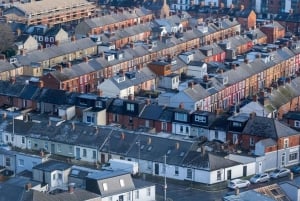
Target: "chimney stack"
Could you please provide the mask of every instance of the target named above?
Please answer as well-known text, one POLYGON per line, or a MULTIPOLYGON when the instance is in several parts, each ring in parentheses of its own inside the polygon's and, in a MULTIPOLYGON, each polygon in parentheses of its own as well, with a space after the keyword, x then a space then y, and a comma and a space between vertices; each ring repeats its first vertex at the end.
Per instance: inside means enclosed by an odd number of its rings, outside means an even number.
POLYGON ((194 88, 194 84, 192 80, 191 82, 188 83, 188 87, 192 89, 194 88))
POLYGON ((83 59, 83 61, 87 63, 89 60, 90 59, 86 56, 84 56, 83 59))
POLYGON ((68 191, 70 194, 74 193, 74 189, 75 185, 74 183, 70 183, 68 186, 68 191))
POLYGON ((76 38, 74 34, 72 37, 71 35, 71 40, 72 42, 76 41, 76 38))
POLYGON ((133 94, 129 94, 128 99, 129 100, 134 100, 134 98, 133 94))
POLYGON ((75 122, 72 122, 72 129, 74 132, 75 128, 75 122))
POLYGON ((179 109, 184 109, 184 104, 181 102, 179 105, 179 109))

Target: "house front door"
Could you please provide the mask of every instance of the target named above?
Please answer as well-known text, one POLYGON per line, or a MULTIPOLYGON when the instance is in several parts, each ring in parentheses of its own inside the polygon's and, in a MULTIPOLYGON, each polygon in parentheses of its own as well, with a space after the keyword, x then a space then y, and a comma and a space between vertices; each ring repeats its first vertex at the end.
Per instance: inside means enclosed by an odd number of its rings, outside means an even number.
POLYGON ((155 170, 154 171, 155 175, 159 175, 159 164, 157 163, 155 163, 155 170))
POLYGON ((243 177, 246 177, 247 175, 247 166, 243 166, 243 177))
POLYGON ((227 170, 227 180, 231 180, 231 170, 227 170))
POLYGON ((51 153, 55 153, 55 144, 51 144, 51 153))
POLYGON ((76 148, 76 157, 75 155, 76 159, 80 159, 80 148, 76 148))

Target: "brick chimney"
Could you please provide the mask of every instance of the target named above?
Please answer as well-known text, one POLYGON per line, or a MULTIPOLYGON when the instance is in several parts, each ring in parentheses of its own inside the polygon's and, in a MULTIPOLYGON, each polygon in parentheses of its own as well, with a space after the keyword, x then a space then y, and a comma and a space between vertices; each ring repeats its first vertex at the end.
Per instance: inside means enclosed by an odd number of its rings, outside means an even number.
POLYGON ((83 59, 83 61, 87 63, 89 60, 90 59, 86 56, 84 56, 83 59))
POLYGON ((191 82, 188 83, 188 87, 192 89, 194 88, 194 84, 192 80, 191 82))
POLYGON ((179 105, 179 109, 184 109, 184 104, 181 102, 179 105))
POLYGON ((134 98, 133 94, 129 94, 128 99, 129 100, 134 100, 134 98))
POLYGON ((69 62, 66 64, 68 68, 71 68, 72 67, 72 63, 70 62, 69 62))
POLYGON ((39 89, 40 88, 43 88, 44 87, 44 83, 41 79, 38 84, 39 89))
POLYGON ((70 183, 68 186, 68 191, 71 195, 72 194, 74 193, 75 183, 70 183))
POLYGON ((209 77, 208 76, 207 74, 203 76, 203 80, 204 82, 208 82, 209 77))
POLYGON ((71 35, 71 40, 72 42, 76 41, 76 38, 74 34, 72 37, 71 35))

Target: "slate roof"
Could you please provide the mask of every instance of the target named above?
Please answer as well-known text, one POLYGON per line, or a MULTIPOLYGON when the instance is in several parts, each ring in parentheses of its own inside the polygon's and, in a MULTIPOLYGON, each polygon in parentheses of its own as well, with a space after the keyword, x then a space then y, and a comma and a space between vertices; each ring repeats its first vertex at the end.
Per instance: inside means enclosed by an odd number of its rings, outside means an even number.
POLYGON ((143 119, 145 119, 158 120, 162 113, 163 113, 164 107, 162 106, 160 106, 156 104, 148 104, 150 105, 146 105, 144 109, 142 111, 139 117, 143 119))
POLYGON ((37 63, 49 60, 50 59, 54 58, 68 54, 82 50, 84 50, 91 47, 95 47, 96 49, 97 44, 92 40, 89 38, 82 38, 84 39, 79 39, 75 41, 68 42, 62 43, 58 46, 52 46, 48 48, 45 48, 41 50, 35 50, 30 52, 25 55, 16 55, 16 57, 19 63, 19 65, 30 66, 31 63, 37 63))
POLYGON ((157 136, 149 135, 138 135, 133 145, 130 149, 127 155, 128 157, 139 158, 140 154, 140 159, 145 160, 163 163, 165 154, 167 156, 166 160, 167 164, 174 165, 181 165, 187 153, 192 148, 193 142, 174 139, 165 138, 157 136), (135 142, 140 142, 140 146, 139 144, 135 142))
POLYGON ((47 88, 42 88, 39 94, 36 98, 35 100, 36 100, 39 102, 50 103, 58 105, 65 105, 72 101, 71 98, 72 93, 64 91, 64 90, 53 89, 47 88), (60 98, 57 98, 58 97, 60 98))
POLYGON ((107 109, 107 112, 111 113, 127 115, 132 116, 138 116, 142 110, 145 106, 145 102, 144 101, 136 100, 128 100, 116 98, 114 98, 111 103, 107 109), (128 113, 126 110, 126 103, 132 103, 136 105, 138 107, 136 112, 132 113, 128 113))
POLYGON ((182 91, 181 92, 185 94, 191 99, 194 101, 198 101, 208 96, 209 96, 209 94, 201 85, 197 84, 195 84, 192 89, 189 87, 182 91))
POLYGON ((107 15, 96 18, 87 19, 82 23, 86 23, 89 27, 91 29, 104 26, 106 25, 115 23, 125 21, 128 19, 132 19, 136 18, 150 14, 151 13, 147 10, 143 8, 137 9, 139 8, 135 8, 134 12, 131 11, 131 13, 128 11, 123 11, 123 13, 119 13, 116 15, 107 15))
POLYGON ((242 133, 244 134, 256 136, 260 137, 271 138, 275 140, 280 139, 278 138, 286 137, 298 134, 299 132, 281 123, 277 120, 271 118, 256 116, 249 119, 244 128, 242 133))
POLYGON ((219 170, 218 169, 230 167, 235 166, 240 164, 240 163, 226 159, 224 157, 216 155, 212 153, 203 153, 196 151, 190 151, 183 161, 183 165, 188 167, 192 167, 201 169, 209 171, 219 170))
POLYGON ((59 32, 61 30, 65 31, 64 30, 64 29, 58 26, 53 26, 53 27, 47 30, 44 35, 47 36, 56 36, 59 32))
POLYGON ((59 161, 51 160, 47 160, 49 161, 46 161, 33 167, 33 169, 41 170, 47 172, 52 172, 58 170, 63 171, 68 169, 72 167, 72 166, 73 165, 69 164, 59 161))
POLYGON ((24 85, 16 83, 14 84, 10 83, 12 82, 6 81, 0 81, 0 94, 6 96, 16 97, 20 96, 21 92, 22 93, 24 86, 24 85))
POLYGON ((298 111, 291 111, 287 112, 285 115, 284 113, 284 118, 289 119, 296 120, 300 120, 300 112, 298 111))
MULTIPOLYGON (((286 84, 283 86, 279 86, 277 90, 273 90, 271 94, 268 96, 271 104, 278 109, 281 106, 285 104, 291 100, 293 98, 300 95, 299 87, 300 83, 300 78, 298 77, 294 79, 293 78, 290 84, 286 84)), ((287 110, 286 112, 288 112, 287 110)))
POLYGON ((86 200, 95 199, 99 198, 99 195, 96 194, 83 189, 77 188, 75 188, 72 194, 67 191, 59 193, 55 193, 55 194, 39 192, 35 190, 32 190, 34 200, 45 201, 57 201, 61 200, 76 201, 81 201, 86 200))
POLYGON ((38 94, 39 94, 40 88, 36 86, 28 84, 29 85, 25 85, 22 91, 19 96, 21 98, 27 100, 31 100, 35 99, 38 94))
POLYGON ((223 115, 216 117, 216 118, 210 126, 209 128, 211 129, 218 130, 227 131, 228 127, 228 115, 223 115))
POLYGON ((127 154, 133 144, 135 143, 137 136, 136 134, 123 130, 112 130, 112 131, 109 136, 105 143, 100 149, 100 151, 103 151, 108 153, 112 153, 120 155, 124 155, 123 156, 127 154))
POLYGON ((26 184, 30 182, 33 186, 37 184, 37 182, 35 182, 27 178, 23 177, 13 177, 8 180, 0 183, 0 200, 11 201, 32 201, 33 199, 32 191, 26 191, 24 187, 26 184))

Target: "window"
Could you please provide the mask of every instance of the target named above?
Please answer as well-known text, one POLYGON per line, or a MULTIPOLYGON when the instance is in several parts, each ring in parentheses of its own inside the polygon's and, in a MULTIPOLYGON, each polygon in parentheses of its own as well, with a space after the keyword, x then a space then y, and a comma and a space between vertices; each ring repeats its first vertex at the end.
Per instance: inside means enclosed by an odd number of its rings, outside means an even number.
POLYGON ((54 42, 54 37, 50 37, 50 42, 54 42))
POLYGON ((59 144, 57 144, 57 151, 60 152, 61 152, 61 145, 59 144))
POLYGON ((105 191, 109 190, 108 189, 107 183, 103 183, 103 190, 105 191))
POLYGON ((127 194, 128 199, 126 200, 130 201, 131 199, 131 193, 129 191, 127 194))
POLYGON ((150 123, 149 120, 145 120, 145 127, 150 127, 150 123))
POLYGON ((96 151, 93 151, 93 153, 92 158, 95 159, 96 159, 96 151))
POLYGON ((133 112, 134 110, 134 104, 127 103, 127 111, 129 111, 133 112))
POLYGON ((103 107, 102 101, 96 101, 96 105, 95 103, 96 107, 101 108, 103 107))
POLYGON ((215 139, 219 139, 219 134, 217 130, 215 130, 215 139))
POLYGON ((206 123, 206 117, 204 116, 195 115, 195 119, 194 117, 195 122, 206 123))
POLYGON ((56 174, 54 174, 53 173, 52 180, 55 180, 56 178, 56 174))
POLYGON ((11 164, 11 160, 8 156, 5 161, 6 161, 5 165, 6 163, 6 166, 10 166, 11 164))
POLYGON ((11 141, 14 142, 14 136, 11 136, 11 141))
POLYGON ((147 196, 151 196, 151 188, 147 188, 147 196))
POLYGON ((254 139, 255 138, 250 137, 249 141, 250 145, 250 146, 254 146, 254 142, 255 144, 254 139))
POLYGON ((62 180, 60 179, 62 179, 62 174, 60 173, 58 173, 58 179, 62 180))
POLYGON ((22 144, 25 144, 25 137, 22 137, 22 141, 21 139, 22 144))
POLYGON ((23 168, 24 164, 24 159, 19 159, 19 166, 22 166, 23 168))
POLYGON ((123 187, 125 186, 124 180, 122 179, 120 179, 120 186, 123 187))
POLYGON ((186 122, 187 120, 187 114, 183 113, 175 113, 175 120, 179 121, 183 121, 186 122))
POLYGON ((289 146, 289 139, 284 139, 284 148, 288 148, 289 146))
POLYGON ((188 179, 192 179, 192 169, 187 169, 187 177, 188 179))
POLYGON ((73 147, 71 146, 69 146, 69 154, 73 154, 73 147))
POLYGON ((189 133, 189 127, 187 126, 185 130, 186 130, 186 133, 189 133))
POLYGON ((166 131, 167 129, 167 123, 166 122, 162 122, 161 126, 162 124, 162 131, 166 131))
POLYGON ((129 124, 132 124, 133 123, 133 119, 130 115, 129 117, 129 124))
POLYGON ((217 180, 220 181, 221 179, 221 171, 217 171, 217 180))
POLYGON ((183 126, 181 124, 180 129, 180 133, 183 133, 183 126))
POLYGON ((94 121, 94 117, 90 116, 87 116, 87 118, 86 122, 89 123, 93 123, 94 121))
POLYGON ((291 153, 289 156, 289 161, 297 160, 298 156, 298 153, 291 153))
POLYGON ((118 122, 119 119, 118 114, 113 114, 113 120, 114 122, 118 122))
POLYGON ((285 164, 286 154, 284 153, 282 153, 281 160, 281 165, 284 166, 285 166, 285 164))
POLYGON ((5 135, 5 139, 8 143, 8 135, 5 135))
POLYGON ((243 125, 239 122, 233 122, 232 125, 234 127, 241 127, 243 125))
POLYGON ((175 175, 178 176, 179 174, 179 167, 175 166, 175 175))
POLYGON ((138 199, 139 199, 139 190, 136 190, 135 193, 135 198, 138 199))
POLYGON ((87 150, 85 149, 83 149, 83 157, 86 157, 87 155, 87 150))
POLYGON ((45 142, 44 145, 44 147, 47 151, 48 149, 48 142, 45 142))

